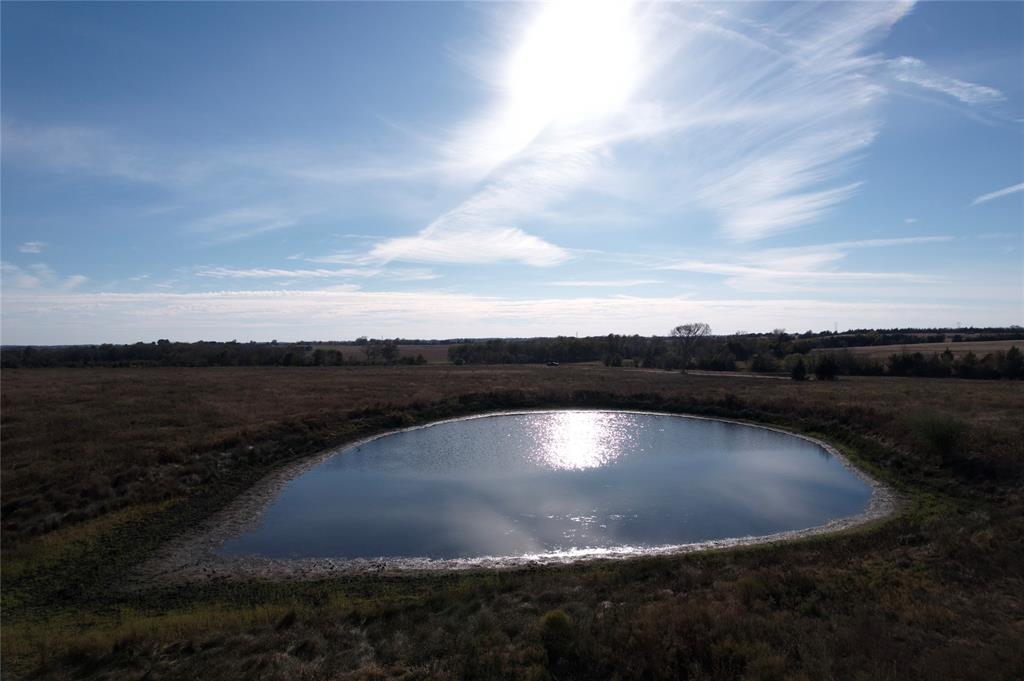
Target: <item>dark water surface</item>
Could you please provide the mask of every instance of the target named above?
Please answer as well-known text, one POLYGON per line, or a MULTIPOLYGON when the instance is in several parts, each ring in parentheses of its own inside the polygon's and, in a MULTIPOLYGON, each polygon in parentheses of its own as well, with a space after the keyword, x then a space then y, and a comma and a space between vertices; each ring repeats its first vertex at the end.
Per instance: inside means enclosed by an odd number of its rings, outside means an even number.
POLYGON ((531 555, 627 547, 646 548, 805 529, 865 510, 872 489, 816 444, 775 431, 717 421, 628 412, 560 411, 471 418, 389 435, 341 451, 286 484, 252 529, 227 541, 220 551, 228 555, 256 555, 274 558, 356 558, 401 557, 454 558, 531 555))

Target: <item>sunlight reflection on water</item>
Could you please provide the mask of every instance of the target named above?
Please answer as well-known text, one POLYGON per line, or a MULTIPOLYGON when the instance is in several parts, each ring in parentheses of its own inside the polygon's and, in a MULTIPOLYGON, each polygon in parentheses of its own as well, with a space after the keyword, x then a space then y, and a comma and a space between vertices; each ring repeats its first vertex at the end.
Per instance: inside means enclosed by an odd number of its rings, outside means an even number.
POLYGON ((614 461, 631 449, 634 438, 628 427, 632 422, 623 415, 603 412, 581 412, 550 413, 535 422, 536 429, 533 435, 536 445, 529 456, 534 462, 554 469, 579 470, 604 466, 614 461))
POLYGON ((806 528, 863 510, 871 489, 815 444, 783 433, 724 422, 629 412, 556 411, 506 414, 452 421, 400 432, 349 447, 288 482, 252 528, 226 541, 221 550, 227 555, 364 558, 383 557, 449 558, 559 554, 573 551, 653 547, 806 528))

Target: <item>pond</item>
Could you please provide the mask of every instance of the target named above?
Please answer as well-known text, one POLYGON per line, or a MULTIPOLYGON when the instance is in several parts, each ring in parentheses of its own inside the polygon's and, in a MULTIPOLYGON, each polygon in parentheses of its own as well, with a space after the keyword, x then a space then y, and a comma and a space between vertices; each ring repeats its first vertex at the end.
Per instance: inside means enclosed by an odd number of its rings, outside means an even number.
POLYGON ((224 556, 355 559, 382 558, 451 559, 575 555, 644 550, 731 538, 760 536, 815 527, 865 511, 873 488, 818 443, 779 431, 723 421, 648 413, 567 410, 493 415, 456 420, 390 434, 343 449, 286 483, 247 530, 226 540, 218 552, 224 556))

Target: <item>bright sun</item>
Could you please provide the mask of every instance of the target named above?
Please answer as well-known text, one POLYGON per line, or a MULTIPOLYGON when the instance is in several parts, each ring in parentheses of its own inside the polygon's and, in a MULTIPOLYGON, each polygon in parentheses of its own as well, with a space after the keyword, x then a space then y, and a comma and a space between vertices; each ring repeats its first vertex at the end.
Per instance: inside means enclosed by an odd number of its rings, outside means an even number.
POLYGON ((543 5, 527 28, 521 41, 506 64, 504 83, 506 102, 495 136, 502 148, 498 156, 507 157, 524 148, 549 125, 574 126, 614 113, 625 104, 635 84, 639 67, 639 44, 631 4, 626 2, 567 0, 543 5))
POLYGON ((629 2, 569 1, 545 5, 527 31, 523 41, 511 58, 507 74, 507 86, 514 102, 526 112, 557 122, 574 122, 584 118, 606 114, 622 105, 630 93, 637 64, 637 48, 629 2))

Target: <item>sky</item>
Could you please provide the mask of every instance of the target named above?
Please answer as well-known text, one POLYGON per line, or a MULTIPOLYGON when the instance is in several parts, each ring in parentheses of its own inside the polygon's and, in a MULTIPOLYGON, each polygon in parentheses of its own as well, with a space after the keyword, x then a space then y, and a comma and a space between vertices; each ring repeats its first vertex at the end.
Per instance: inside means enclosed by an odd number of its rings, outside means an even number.
POLYGON ((593 1, 548 3, 1 3, 2 221, 2 344, 58 344, 171 340, 339 340, 369 337, 438 338, 666 333, 678 323, 707 321, 715 332, 1022 324, 1024 314, 1024 2, 633 3, 593 1))

